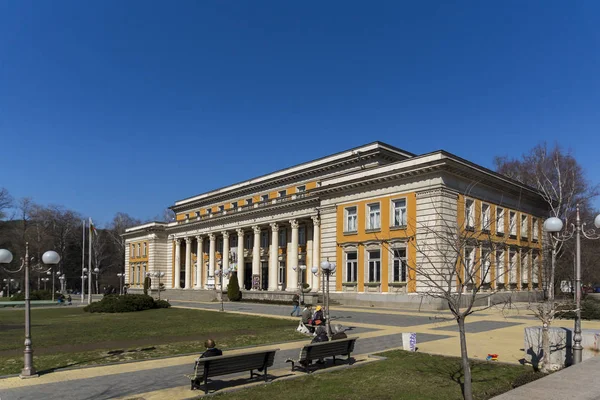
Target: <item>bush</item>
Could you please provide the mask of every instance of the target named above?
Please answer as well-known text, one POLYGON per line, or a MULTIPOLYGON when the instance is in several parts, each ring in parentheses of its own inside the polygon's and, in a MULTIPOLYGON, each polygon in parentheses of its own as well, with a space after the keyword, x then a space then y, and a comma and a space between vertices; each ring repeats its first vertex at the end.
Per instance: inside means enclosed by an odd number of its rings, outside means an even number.
MULTIPOLYGON (((590 298, 588 298, 582 301, 581 310, 581 318, 584 320, 600 320, 600 301, 590 298)), ((571 310, 567 311, 557 312, 557 318, 564 319, 575 319, 576 313, 571 310)), ((574 305, 565 307, 566 309, 575 308, 574 305)))
POLYGON ((155 301, 151 296, 140 294, 130 294, 128 295, 110 295, 103 297, 101 301, 93 303, 85 307, 83 310, 87 312, 114 313, 133 312, 156 308, 169 308, 170 304, 166 300, 155 301))
MULTIPOLYGON (((30 291, 30 300, 52 300, 52 292, 49 290, 33 290, 35 291, 30 291)), ((25 299, 25 294, 23 290, 21 293, 18 293, 12 296, 10 300, 13 301, 24 301, 25 299)))
POLYGON ((240 290, 237 276, 237 272, 233 272, 229 281, 227 288, 227 295, 229 300, 232 301, 240 301, 242 298, 242 293, 240 290))
POLYGON ((516 377, 512 383, 511 382, 512 388, 516 388, 518 387, 534 381, 543 377, 547 375, 541 372, 529 371, 527 372, 522 374, 516 377))

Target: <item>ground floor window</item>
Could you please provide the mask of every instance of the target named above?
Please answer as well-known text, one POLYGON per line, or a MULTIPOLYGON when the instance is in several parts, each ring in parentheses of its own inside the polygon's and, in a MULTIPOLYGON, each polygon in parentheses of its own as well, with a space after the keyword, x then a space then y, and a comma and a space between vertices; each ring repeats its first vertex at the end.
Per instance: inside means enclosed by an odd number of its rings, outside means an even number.
POLYGON ((368 282, 381 282, 381 254, 380 250, 373 250, 368 252, 368 282))
POLYGON ((347 282, 357 282, 357 252, 346 252, 346 259, 345 280, 347 282))
POLYGON ((406 248, 402 248, 400 249, 395 249, 393 252, 394 257, 393 260, 393 273, 392 278, 393 282, 407 282, 407 269, 406 248))
POLYGON ((285 281, 285 267, 286 269, 285 261, 280 261, 279 264, 278 278, 278 282, 279 284, 283 284, 285 281))

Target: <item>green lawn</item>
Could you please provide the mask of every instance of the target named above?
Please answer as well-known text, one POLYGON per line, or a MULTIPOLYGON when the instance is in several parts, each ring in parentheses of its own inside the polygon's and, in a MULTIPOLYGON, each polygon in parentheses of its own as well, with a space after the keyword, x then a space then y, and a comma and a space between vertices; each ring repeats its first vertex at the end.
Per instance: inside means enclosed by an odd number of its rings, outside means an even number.
MULTIPOLYGON (((35 367, 41 371, 62 367, 100 364, 118 361, 143 359, 170 355, 202 352, 205 338, 214 338, 220 348, 231 348, 306 338, 294 330, 298 323, 286 320, 189 309, 158 309, 139 312, 118 314, 91 314, 83 312, 82 308, 65 308, 56 309, 32 309, 32 335, 35 367)), ((24 310, 0 310, 0 375, 19 373, 22 367, 23 333, 24 310)))
MULTIPOLYGON (((283 398, 287 400, 326 399, 358 399, 441 400, 462 399, 461 384, 460 359, 426 354, 401 351, 392 351, 380 354, 388 359, 328 373, 315 374, 296 379, 281 381, 244 390, 216 395, 216 399, 231 400, 258 400, 274 398, 283 398), (285 393, 285 397, 278 397, 281 393, 285 393)), ((517 365, 509 365, 492 362, 477 362, 472 366, 474 399, 488 399, 511 389, 516 380, 520 380, 534 373, 531 368, 517 365)))

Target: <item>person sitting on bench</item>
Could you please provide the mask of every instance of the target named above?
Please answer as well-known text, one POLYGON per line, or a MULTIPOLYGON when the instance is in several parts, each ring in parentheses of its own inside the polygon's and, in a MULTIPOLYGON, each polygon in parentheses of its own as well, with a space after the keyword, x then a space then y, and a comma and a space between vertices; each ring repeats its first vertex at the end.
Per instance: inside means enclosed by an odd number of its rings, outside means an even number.
POLYGON ((323 315, 322 307, 321 306, 317 306, 314 314, 312 320, 312 324, 317 325, 321 325, 325 323, 325 319, 323 315))
MULTIPOLYGON (((207 339, 204 344, 206 349, 197 359, 194 368, 195 371, 198 364, 198 360, 202 358, 214 357, 215 356, 220 356, 223 354, 221 350, 216 347, 215 341, 211 339, 207 339)), ((195 385, 198 386, 201 384, 201 378, 197 378, 194 382, 195 385)))
POLYGON ((331 340, 336 340, 348 338, 344 331, 345 330, 342 325, 338 324, 336 324, 331 328, 332 330, 332 335, 331 340))
MULTIPOLYGON (((301 318, 302 324, 306 325, 305 326, 310 324, 311 322, 312 314, 311 305, 307 304, 303 310, 302 309, 301 318)), ((311 327, 307 327, 312 334, 315 330, 311 327)))
MULTIPOLYGON (((318 326, 315 331, 315 337, 312 339, 311 344, 314 343, 318 343, 330 341, 329 340, 326 329, 324 326, 318 326)), ((317 362, 317 364, 324 364, 324 359, 320 358, 317 362)))

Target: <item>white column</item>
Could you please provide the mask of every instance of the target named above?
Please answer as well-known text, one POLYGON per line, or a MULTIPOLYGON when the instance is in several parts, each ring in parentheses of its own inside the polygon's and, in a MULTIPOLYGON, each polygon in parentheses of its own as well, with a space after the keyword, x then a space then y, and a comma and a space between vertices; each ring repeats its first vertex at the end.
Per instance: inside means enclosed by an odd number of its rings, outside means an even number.
POLYGON ((292 267, 298 267, 298 232, 299 224, 297 220, 289 220, 292 229, 291 236, 291 245, 289 263, 287 267, 288 277, 288 284, 286 290, 291 291, 298 291, 298 272, 292 269, 292 267))
POLYGON ((196 271, 196 279, 195 288, 198 289, 202 288, 203 264, 203 237, 200 235, 196 236, 197 244, 197 250, 196 255, 197 253, 196 264, 197 262, 196 271))
POLYGON ((175 265, 174 288, 176 289, 180 289, 181 287, 180 283, 181 255, 181 239, 176 239, 175 242, 175 265))
MULTIPOLYGON (((229 251, 230 253, 229 244, 229 232, 225 231, 222 232, 223 237, 223 241, 222 264, 222 271, 228 270, 229 266, 229 251)), ((228 275, 223 274, 223 287, 226 288, 228 284, 229 280, 228 275)))
POLYGON ((243 229, 237 229, 236 232, 238 237, 237 256, 237 271, 238 281, 240 289, 244 289, 244 233, 243 229))
POLYGON ((318 292, 319 290, 319 280, 310 270, 314 265, 319 269, 320 261, 320 221, 319 216, 312 216, 313 224, 313 237, 312 260, 312 265, 308 266, 307 264, 307 269, 311 272, 307 272, 307 275, 310 275, 310 281, 311 291, 318 292))
POLYGON ((279 245, 278 241, 279 237, 279 228, 277 223, 270 223, 271 231, 271 242, 270 251, 269 268, 268 291, 276 291, 278 287, 278 251, 279 245))
POLYGON ((252 272, 253 276, 260 274, 260 234, 261 230, 259 226, 254 226, 252 227, 254 235, 253 247, 252 268, 252 272))
POLYGON ((191 249, 192 239, 191 237, 185 237, 186 247, 185 270, 185 289, 191 289, 191 249))
POLYGON ((214 278, 215 265, 216 259, 216 237, 214 233, 210 233, 209 236, 210 245, 209 248, 209 271, 208 275, 210 278, 214 278))

